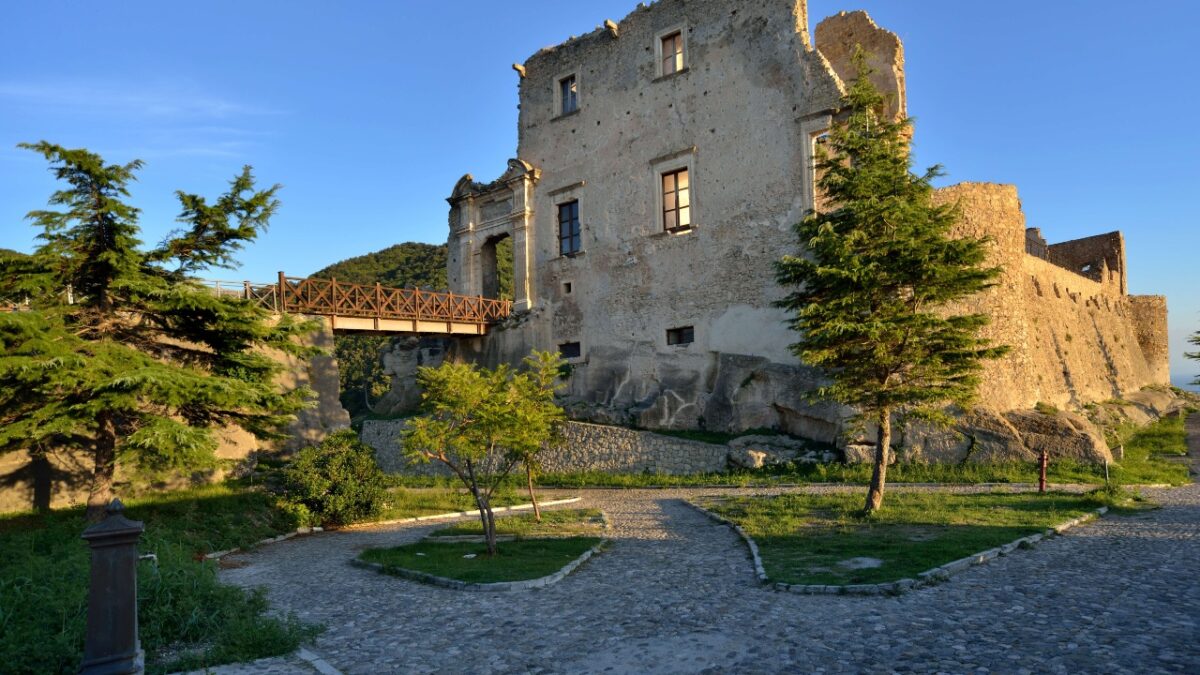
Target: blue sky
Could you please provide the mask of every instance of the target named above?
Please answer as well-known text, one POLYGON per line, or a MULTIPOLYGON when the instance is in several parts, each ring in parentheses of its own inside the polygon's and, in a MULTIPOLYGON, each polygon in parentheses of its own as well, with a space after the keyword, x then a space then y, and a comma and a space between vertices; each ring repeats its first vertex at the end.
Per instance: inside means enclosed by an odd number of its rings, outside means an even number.
MULTIPOLYGON (((144 238, 153 243, 174 227, 176 189, 216 196, 243 164, 252 164, 262 183, 283 183, 283 205, 269 232, 242 255, 243 269, 213 276, 269 281, 278 269, 300 276, 337 260, 405 241, 443 242, 446 235, 446 195, 465 171, 487 180, 499 174, 516 147, 516 75, 509 67, 537 50, 631 12, 636 0, 577 2, 529 0, 520 7, 492 2, 153 2, 89 3, 50 1, 7 4, 0 28, 0 247, 30 250, 34 232, 22 216, 43 204, 54 186, 41 159, 14 145, 41 139, 98 151, 111 161, 146 160, 132 196, 143 211, 144 238)), ((1200 132, 1195 121, 1200 98, 1192 50, 1200 3, 1081 0, 985 2, 954 0, 810 0, 812 22, 842 9, 865 9, 906 43, 909 112, 916 117, 916 162, 945 164, 949 181, 987 181, 1018 184, 1030 226, 1039 226, 1052 242, 1121 228, 1128 244, 1130 292, 1167 294, 1171 311, 1173 374, 1182 380, 1200 367, 1183 359, 1185 336, 1200 328, 1200 295, 1194 291, 1200 246, 1200 132)))

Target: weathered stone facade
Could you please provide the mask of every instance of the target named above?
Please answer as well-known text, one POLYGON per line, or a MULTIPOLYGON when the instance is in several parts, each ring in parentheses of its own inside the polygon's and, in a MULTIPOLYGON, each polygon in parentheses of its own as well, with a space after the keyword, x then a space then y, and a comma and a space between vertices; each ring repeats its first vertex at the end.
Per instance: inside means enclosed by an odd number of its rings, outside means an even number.
MULTIPOLYGON (((835 118, 856 43, 865 46, 891 111, 906 114, 903 46, 896 35, 875 25, 864 12, 843 13, 821 21, 810 40, 804 0, 659 0, 618 22, 538 52, 517 69, 521 76, 518 156, 498 180, 484 185, 465 175, 450 195, 449 278, 454 292, 485 293, 494 288, 496 240, 513 237, 517 317, 484 337, 456 342, 458 354, 484 363, 517 362, 532 348, 562 350, 570 356, 569 407, 575 417, 648 428, 775 429, 825 442, 844 442, 844 407, 807 403, 801 395, 818 381, 787 349, 796 338, 773 303, 784 296, 771 263, 798 247, 791 226, 817 203, 812 166, 814 144, 835 118), (686 171, 688 223, 682 226, 679 194, 667 190, 686 171), (677 57, 663 56, 678 40, 683 41, 677 57)), ((1068 409, 1167 383, 1165 300, 1127 295, 1123 237, 1118 232, 1050 246, 1026 226, 1015 187, 967 183, 941 190, 937 198, 962 205, 961 234, 992 238, 992 261, 1005 269, 999 285, 955 309, 986 312, 993 319, 986 336, 1013 349, 1007 358, 987 365, 980 404, 995 415, 1044 402, 1068 409)))

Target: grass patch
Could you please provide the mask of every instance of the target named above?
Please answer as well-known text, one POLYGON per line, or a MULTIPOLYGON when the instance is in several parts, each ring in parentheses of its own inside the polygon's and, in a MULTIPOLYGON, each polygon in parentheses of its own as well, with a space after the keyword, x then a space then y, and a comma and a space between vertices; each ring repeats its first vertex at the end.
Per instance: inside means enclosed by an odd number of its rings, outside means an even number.
MULTIPOLYGON (((569 509, 542 512, 542 522, 538 523, 533 514, 498 517, 496 521, 496 532, 498 536, 513 536, 526 539, 544 537, 568 537, 600 534, 604 527, 603 513, 597 509, 569 509)), ((429 537, 439 537, 483 535, 482 524, 475 520, 459 523, 432 533, 429 537)))
POLYGON ((796 584, 840 585, 882 583, 903 579, 954 560, 1030 535, 1105 505, 1106 499, 1100 494, 1076 495, 1063 493, 962 495, 894 492, 887 496, 883 510, 868 518, 861 517, 863 495, 793 495, 716 499, 706 501, 701 505, 739 524, 758 544, 766 573, 772 580, 796 584))
POLYGON ((553 574, 600 542, 599 537, 570 537, 553 539, 524 539, 500 543, 498 556, 488 558, 485 544, 468 542, 442 543, 428 540, 395 548, 366 550, 360 556, 361 560, 384 565, 384 572, 397 567, 470 583, 490 583, 536 579, 553 574))
MULTIPOLYGON (((441 514, 450 512, 473 511, 477 508, 474 499, 470 493, 463 488, 453 489, 453 483, 427 488, 393 488, 389 490, 385 506, 379 515, 371 520, 390 520, 441 514)), ((490 502, 495 507, 516 505, 528 502, 528 493, 518 492, 516 484, 497 490, 490 502)))
MULTIPOLYGON (((272 496, 238 483, 227 483, 131 500, 126 513, 130 518, 146 522, 140 550, 157 554, 159 564, 140 563, 138 578, 140 635, 150 673, 185 670, 288 653, 319 630, 291 618, 281 619, 266 616, 267 603, 262 594, 218 583, 215 563, 198 560, 206 552, 244 546, 294 528, 296 523, 276 508, 272 496)), ((0 660, 6 673, 52 673, 77 671, 83 648, 90 560, 88 548, 79 536, 86 526, 82 507, 43 514, 0 515, 0 660)))

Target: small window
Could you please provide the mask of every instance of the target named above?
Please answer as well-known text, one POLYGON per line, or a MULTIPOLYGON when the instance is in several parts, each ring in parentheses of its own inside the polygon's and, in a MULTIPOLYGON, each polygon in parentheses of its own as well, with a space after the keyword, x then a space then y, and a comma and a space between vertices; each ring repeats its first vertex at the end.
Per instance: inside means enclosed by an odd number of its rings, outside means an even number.
POLYGON ((691 208, 689 171, 686 168, 662 174, 663 228, 668 231, 687 229, 691 227, 691 208))
POLYGON ((571 75, 564 78, 559 81, 561 107, 560 114, 565 115, 574 112, 578 109, 578 92, 577 79, 575 75, 571 75))
POLYGON ((579 217, 579 206, 578 199, 559 205, 558 210, 560 249, 560 255, 568 256, 578 253, 581 248, 581 239, 579 217))
POLYGON ((565 359, 570 359, 579 358, 581 355, 581 343, 577 342, 569 342, 558 345, 560 356, 565 359))
POLYGON ((563 290, 564 294, 571 294, 573 291, 573 282, 563 282, 563 290))
POLYGON ((676 345, 689 344, 694 342, 694 326, 685 326, 683 327, 674 328, 666 330, 666 339, 668 345, 676 345))
POLYGON ((681 31, 677 31, 666 36, 661 39, 661 57, 662 75, 669 75, 683 70, 684 66, 683 38, 681 31))

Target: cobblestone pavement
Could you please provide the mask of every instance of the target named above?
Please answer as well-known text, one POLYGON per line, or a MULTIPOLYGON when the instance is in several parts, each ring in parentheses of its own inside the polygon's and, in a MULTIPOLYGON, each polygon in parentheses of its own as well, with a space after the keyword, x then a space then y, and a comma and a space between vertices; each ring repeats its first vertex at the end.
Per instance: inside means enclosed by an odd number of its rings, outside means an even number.
MULTIPOLYGON (((733 532, 683 505, 679 499, 727 489, 584 491, 584 504, 605 509, 612 523, 614 544, 557 585, 540 590, 514 593, 465 593, 431 587, 351 567, 346 562, 361 549, 416 540, 431 527, 403 526, 299 538, 236 557, 238 567, 222 572, 223 580, 247 586, 265 585, 274 608, 328 626, 310 650, 345 673, 425 672, 610 673, 932 672, 1075 673, 1200 672, 1200 584, 1191 573, 1200 557, 1200 488, 1194 486, 1151 492, 1164 508, 1131 517, 1109 517, 957 575, 946 583, 893 598, 792 595, 757 586, 745 547, 733 532)), ((311 666, 295 656, 220 669, 227 673, 313 673, 311 666)))

